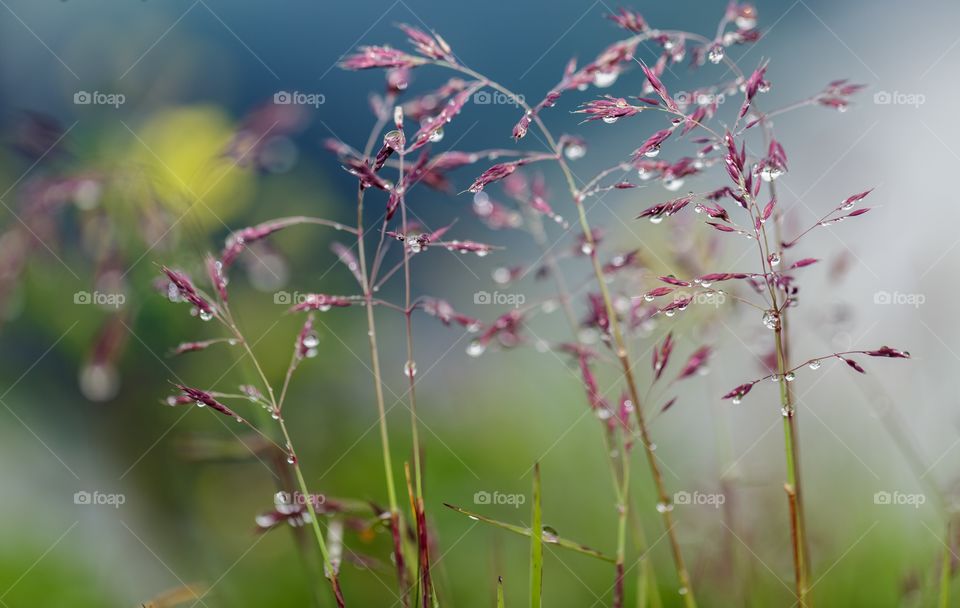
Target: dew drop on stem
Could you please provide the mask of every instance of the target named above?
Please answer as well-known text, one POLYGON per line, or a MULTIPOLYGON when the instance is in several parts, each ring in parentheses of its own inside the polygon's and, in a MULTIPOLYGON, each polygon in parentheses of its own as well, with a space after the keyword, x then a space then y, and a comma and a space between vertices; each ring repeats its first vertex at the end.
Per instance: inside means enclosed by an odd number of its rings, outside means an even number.
POLYGON ((724 56, 724 48, 720 45, 715 45, 710 48, 708 55, 708 59, 711 63, 715 64, 719 64, 723 60, 724 56))

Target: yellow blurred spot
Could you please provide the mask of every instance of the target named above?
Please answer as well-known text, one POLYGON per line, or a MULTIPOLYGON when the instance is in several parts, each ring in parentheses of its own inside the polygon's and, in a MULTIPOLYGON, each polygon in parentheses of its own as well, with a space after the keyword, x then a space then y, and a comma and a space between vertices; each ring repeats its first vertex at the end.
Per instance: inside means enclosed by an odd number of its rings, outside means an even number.
POLYGON ((174 215, 186 214, 185 219, 205 225, 219 224, 218 218, 225 220, 241 211, 251 201, 254 176, 250 170, 237 166, 234 159, 222 155, 235 132, 235 127, 220 109, 210 106, 192 106, 165 110, 155 115, 136 131, 140 141, 132 142, 130 159, 145 172, 155 195, 174 215))

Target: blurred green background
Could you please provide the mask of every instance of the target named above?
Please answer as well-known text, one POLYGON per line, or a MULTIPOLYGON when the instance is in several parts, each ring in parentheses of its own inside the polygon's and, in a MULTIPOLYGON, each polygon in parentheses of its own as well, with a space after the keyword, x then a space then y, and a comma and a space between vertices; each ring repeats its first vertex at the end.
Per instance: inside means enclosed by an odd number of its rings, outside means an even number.
MULTIPOLYGON (((341 72, 334 63, 360 44, 404 44, 394 22, 425 23, 441 32, 468 64, 536 100, 556 82, 568 57, 591 58, 620 34, 603 16, 613 10, 603 2, 465 4, 378 0, 357 4, 304 2, 5 0, 0 7, 1 214, 3 324, 0 342, 0 606, 134 606, 181 584, 201 582, 212 588, 200 606, 305 606, 315 588, 288 530, 257 534, 253 517, 271 508, 277 485, 271 463, 251 458, 192 459, 200 441, 236 441, 243 428, 201 410, 164 407, 172 381, 230 392, 253 379, 250 363, 228 346, 170 359, 167 352, 179 342, 216 337, 216 330, 155 292, 158 263, 179 266, 201 278, 203 254, 218 250, 229 231, 274 217, 303 214, 353 223, 355 182, 320 145, 329 136, 361 148, 373 123, 367 95, 383 88, 382 74, 341 72), (268 169, 258 172, 219 155, 249 113, 281 90, 323 94, 324 104, 307 110, 305 126, 273 141, 268 169), (111 178, 100 191, 36 192, 63 175, 111 178), (120 107, 74 104, 79 91, 123 93, 120 107), (76 492, 123 495, 122 506, 76 504, 76 492), (82 294, 124 294, 120 306, 84 304, 82 294), (54 117, 61 126, 44 131, 24 110, 54 117)), ((956 3, 918 2, 758 2, 763 41, 730 53, 747 71, 768 57, 772 106, 791 102, 842 76, 873 86, 848 114, 811 110, 781 118, 776 126, 792 160, 782 203, 797 207, 801 226, 851 193, 877 186, 870 221, 812 236, 809 254, 849 266, 843 283, 807 273, 793 349, 804 357, 849 347, 889 344, 912 351, 911 362, 872 361, 867 378, 830 365, 799 378, 803 459, 817 604, 831 606, 933 605, 927 585, 936 572, 945 527, 933 486, 952 502, 960 456, 955 391, 949 383, 958 361, 956 211, 948 181, 958 162, 956 3), (875 504, 881 491, 925 495, 920 507, 875 504), (916 107, 884 104, 877 92, 922 94, 916 107), (891 429, 918 447, 919 472, 891 439, 891 429)), ((530 523, 527 507, 473 504, 477 491, 529 494, 532 463, 542 462, 545 522, 562 535, 613 554, 616 530, 615 499, 597 422, 588 412, 577 370, 566 359, 528 349, 466 356, 469 335, 416 316, 418 381, 428 516, 436 530, 436 579, 446 606, 493 606, 496 576, 504 576, 508 605, 524 605, 528 574, 526 541, 444 509, 449 501, 519 525, 530 523)), ((683 387, 678 405, 652 425, 671 491, 724 493, 725 506, 677 505, 678 530, 702 606, 788 606, 793 602, 780 415, 773 388, 761 386, 738 407, 717 399, 731 387, 757 375, 764 332, 755 312, 733 308, 704 329, 691 318, 660 324, 650 340, 675 328, 682 357, 704 342, 717 347, 710 374, 683 387)), ((292 385, 286 415, 311 491, 383 504, 386 498, 363 310, 350 308, 319 314, 320 355, 303 363, 292 385)), ((328 247, 350 235, 310 226, 291 228, 237 263, 230 304, 271 380, 281 383, 301 321, 275 302, 276 292, 356 293, 352 278, 328 247)), ((537 258, 536 247, 507 233, 490 233, 470 214, 470 198, 422 191, 411 205, 432 225, 459 219, 455 235, 508 247, 484 259, 437 252, 416 269, 415 292, 446 298, 458 309, 489 321, 499 312, 473 302, 476 291, 497 289, 490 275, 499 266, 537 258)), ((544 589, 545 606, 609 605, 613 578, 609 566, 548 547, 544 589)), ((402 319, 386 310, 378 317, 397 484, 410 451, 402 319)), ((630 219, 669 193, 654 187, 611 195, 592 220, 607 227, 610 247, 674 252, 670 234, 630 219)), ((347 533, 348 548, 379 560, 370 570, 345 563, 342 578, 351 606, 398 606, 386 537, 347 533)), ((639 131, 578 127, 568 112, 597 91, 572 95, 546 117, 557 132, 583 132, 592 142, 581 175, 614 163, 659 125, 646 116, 639 131)), ((514 108, 469 106, 448 129, 440 150, 509 147, 514 108)), ((667 606, 679 600, 648 474, 637 456, 633 488, 667 606)), ((653 24, 711 34, 725 3, 686 1, 635 6, 653 24)), ((720 255, 715 271, 742 269, 749 244, 738 244, 720 255)), ((572 217, 559 174, 547 174, 558 212, 572 217)), ((532 328, 539 335, 564 336, 562 321, 549 317, 532 328)), ((416 73, 411 90, 428 90, 446 76, 416 73)), ((631 72, 611 92, 639 94, 640 78, 631 72)), ((673 91, 703 77, 679 72, 664 80, 673 91)), ((649 340, 635 346, 646 386, 649 340)), ((523 285, 529 300, 549 292, 548 284, 523 285)), ((394 279, 380 296, 397 300, 401 284, 394 279)), ((458 193, 480 171, 457 173, 458 193)), ((570 260, 571 277, 589 271, 582 261, 570 260)))

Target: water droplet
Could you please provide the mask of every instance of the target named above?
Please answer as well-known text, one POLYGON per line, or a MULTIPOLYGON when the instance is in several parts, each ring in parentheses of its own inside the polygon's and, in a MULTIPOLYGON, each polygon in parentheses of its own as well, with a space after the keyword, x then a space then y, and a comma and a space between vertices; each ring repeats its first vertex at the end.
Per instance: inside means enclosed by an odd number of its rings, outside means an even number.
POLYGON ((588 242, 584 242, 581 246, 580 250, 583 255, 590 255, 593 253, 594 249, 592 244, 588 242))
POLYGON ((715 64, 719 64, 723 60, 724 56, 724 48, 719 45, 715 45, 711 47, 708 53, 708 59, 711 63, 715 64))
POLYGON ((687 587, 683 586, 682 586, 678 589, 678 593, 681 595, 686 595, 689 591, 687 587))
POLYGON ((658 224, 662 222, 665 216, 661 215, 653 215, 649 217, 649 221, 654 224, 658 224))
POLYGON ((418 253, 423 250, 422 244, 418 236, 407 236, 405 242, 410 252, 414 253, 418 253))
POLYGON ((416 361, 408 360, 404 366, 404 375, 409 378, 415 378, 417 371, 416 361))
POLYGON ((775 382, 773 383, 779 382, 780 378, 778 374, 772 374, 770 377, 771 382, 775 382))
POLYGON ((542 303, 541 308, 542 312, 546 314, 550 314, 554 312, 558 309, 558 305, 556 300, 549 299, 551 300, 546 300, 542 303))
POLYGON ((605 88, 614 84, 619 76, 619 70, 612 70, 608 71, 595 71, 593 83, 597 88, 605 88))
POLYGON ((781 262, 781 258, 779 253, 771 253, 768 258, 769 263, 771 267, 777 267, 781 262))
POLYGON ((609 409, 601 408, 596 411, 596 415, 598 419, 603 420, 607 420, 611 418, 613 414, 609 409))
POLYGON ((674 309, 669 309, 671 310, 664 311, 664 313, 667 317, 671 317, 675 316, 676 312, 676 310, 674 309))
POLYGON ((614 116, 604 116, 602 119, 603 122, 607 124, 613 124, 617 122, 618 121, 618 117, 614 116))
POLYGON ((472 341, 468 346, 466 350, 467 354, 472 357, 478 357, 483 354, 486 348, 484 344, 479 341, 472 341))
POLYGON ((644 152, 644 156, 648 158, 654 158, 658 156, 661 150, 660 145, 655 145, 650 148, 644 152))
POLYGON ((202 408, 206 406, 206 404, 205 402, 201 400, 198 400, 195 402, 197 407, 202 408))
POLYGON ((695 206, 694 211, 699 214, 704 212, 705 211, 705 207, 701 204, 700 205, 699 203, 695 206))
POLYGON ((658 502, 656 508, 659 513, 665 513, 673 511, 674 506, 671 502, 658 502))
POLYGON ((82 394, 91 401, 100 402, 107 401, 115 397, 120 387, 120 377, 115 367, 108 363, 91 363, 82 368, 79 375, 79 386, 82 394))
POLYGON ((663 187, 669 191, 677 191, 683 186, 684 180, 680 178, 666 177, 663 181, 663 187))
POLYGON ((731 402, 735 405, 739 405, 742 401, 742 397, 739 395, 737 395, 732 398, 731 402))
POLYGON ((292 465, 296 463, 296 458, 293 454, 289 454, 287 458, 287 463, 292 465))
POLYGON ((643 299, 647 302, 652 302, 655 298, 655 296, 649 294, 645 294, 643 297, 643 299))
POLYGON ((203 310, 199 312, 199 318, 204 321, 210 321, 213 317, 214 316, 212 312, 207 310, 203 310))
POLYGON ((434 143, 440 142, 444 136, 444 131, 442 127, 435 130, 429 135, 428 140, 429 142, 434 143))
POLYGON ((779 314, 775 310, 771 309, 764 312, 762 319, 763 325, 771 330, 776 330, 779 328, 780 324, 779 314))
POLYGON ((584 157, 586 153, 586 147, 582 145, 578 144, 570 144, 565 147, 564 152, 565 156, 570 160, 577 160, 584 157))
POLYGON ((705 288, 709 288, 712 284, 712 282, 708 281, 702 281, 701 280, 700 285, 705 288))
POLYGON ((786 418, 792 417, 793 413, 793 409, 792 406, 785 406, 781 408, 781 413, 783 417, 788 417, 786 418))
POLYGON ((814 370, 820 369, 822 362, 816 359, 811 361, 808 365, 809 369, 814 370))
POLYGON ((316 348, 320 342, 319 337, 315 332, 311 332, 303 338, 302 342, 303 346, 309 349, 316 348))
POLYGON ((788 372, 784 375, 784 379, 788 382, 791 382, 795 380, 796 376, 794 372, 788 372))

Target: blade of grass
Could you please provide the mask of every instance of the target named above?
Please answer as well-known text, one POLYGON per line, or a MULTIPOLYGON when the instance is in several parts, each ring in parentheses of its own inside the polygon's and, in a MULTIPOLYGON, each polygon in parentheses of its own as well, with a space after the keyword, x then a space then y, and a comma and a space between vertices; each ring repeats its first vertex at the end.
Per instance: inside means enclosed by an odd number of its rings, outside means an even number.
POLYGON ((541 608, 542 604, 543 541, 542 529, 541 484, 539 463, 536 463, 534 469, 532 511, 532 520, 531 529, 540 533, 531 533, 531 569, 530 586, 531 608, 541 608))
POLYGON ((939 590, 939 608, 947 608, 950 604, 951 562, 951 554, 950 545, 951 541, 950 534, 950 524, 948 523, 942 559, 939 590))
MULTIPOLYGON (((615 558, 599 551, 573 541, 550 534, 541 531, 543 542, 560 547, 610 563, 615 563, 615 558)), ((495 526, 519 535, 530 537, 532 534, 531 529, 499 521, 445 502, 444 506, 475 520, 495 526)))
POLYGON ((502 577, 498 577, 497 596, 497 608, 505 608, 504 595, 503 585, 503 581, 502 577))

